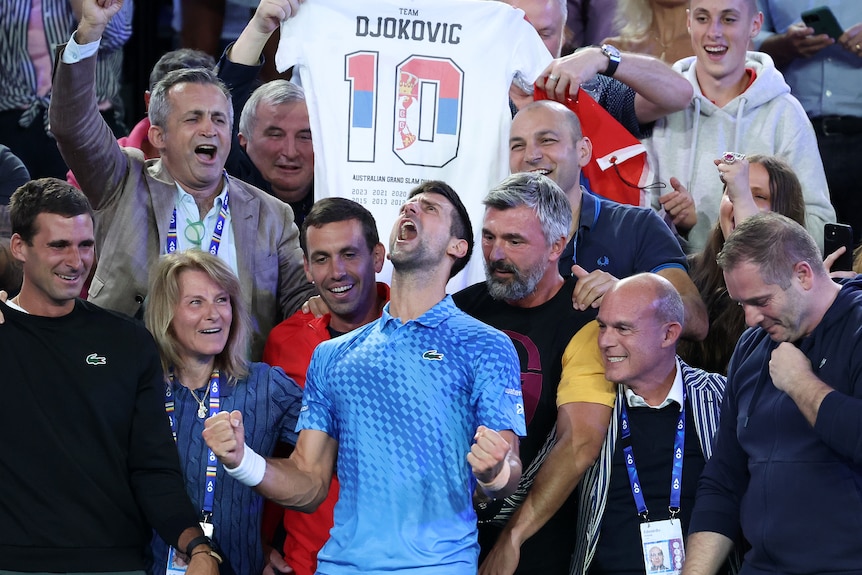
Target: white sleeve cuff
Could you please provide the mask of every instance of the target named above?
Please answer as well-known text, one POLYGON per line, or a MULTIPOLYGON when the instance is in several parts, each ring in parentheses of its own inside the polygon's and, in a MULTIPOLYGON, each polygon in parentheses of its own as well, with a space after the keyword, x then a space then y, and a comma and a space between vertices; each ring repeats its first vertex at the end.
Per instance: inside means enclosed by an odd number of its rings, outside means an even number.
POLYGON ((62 63, 71 64, 77 63, 96 54, 100 46, 100 40, 82 45, 78 44, 75 40, 74 31, 62 54, 61 59, 62 63))

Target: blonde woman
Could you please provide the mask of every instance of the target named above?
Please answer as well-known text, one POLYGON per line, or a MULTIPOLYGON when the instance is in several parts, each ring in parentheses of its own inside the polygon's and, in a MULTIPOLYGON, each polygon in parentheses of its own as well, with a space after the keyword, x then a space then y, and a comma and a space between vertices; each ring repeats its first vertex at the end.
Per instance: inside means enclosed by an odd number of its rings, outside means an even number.
POLYGON ((615 16, 615 25, 620 35, 605 39, 603 43, 614 45, 622 51, 637 52, 655 57, 669 64, 686 57, 694 55, 686 20, 686 10, 688 6, 688 0, 618 0, 615 16))
MULTIPOLYGON (((263 498, 229 476, 206 446, 201 436, 205 419, 221 411, 239 411, 243 413, 245 441, 259 453, 271 454, 278 440, 291 444, 296 442, 295 427, 301 404, 301 389, 282 370, 265 364, 247 362, 251 321, 242 299, 238 279, 221 259, 199 250, 189 250, 163 256, 152 271, 145 321, 158 346, 165 378, 165 408, 173 430, 189 497, 201 512, 201 521, 208 524, 216 547, 224 558, 220 573, 261 574, 265 565, 260 528, 263 498)), ((157 536, 153 538, 151 574, 164 575, 168 566, 176 564, 174 551, 157 536)))

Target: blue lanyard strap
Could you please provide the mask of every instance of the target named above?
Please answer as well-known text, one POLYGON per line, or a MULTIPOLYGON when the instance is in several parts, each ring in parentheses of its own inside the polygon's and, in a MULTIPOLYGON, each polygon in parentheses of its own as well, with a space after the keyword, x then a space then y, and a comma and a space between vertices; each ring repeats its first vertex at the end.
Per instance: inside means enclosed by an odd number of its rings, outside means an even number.
MULTIPOLYGON (((217 255, 229 211, 229 193, 225 190, 225 195, 215 226, 209 248, 209 252, 213 255, 217 255)), ((174 208, 169 226, 166 242, 166 253, 173 253, 178 249, 177 228, 177 210, 175 206, 174 208)))
MULTIPOLYGON (((210 522, 212 518, 217 470, 217 458, 211 449, 207 448, 206 480, 202 516, 206 522, 210 522)), ((175 411, 175 403, 173 391, 175 380, 173 369, 170 373, 170 383, 165 384, 165 406, 175 443, 177 439, 177 425, 175 411)), ((212 373, 209 384, 209 416, 211 417, 217 414, 220 408, 220 395, 219 370, 215 369, 212 373)), ((193 393, 190 389, 188 393, 193 393)))
MULTIPOLYGON (((680 510, 682 472, 683 464, 685 428, 685 393, 684 393, 674 440, 672 473, 671 480, 669 512, 672 520, 680 510)), ((621 410, 621 439, 628 440, 628 444, 624 449, 624 457, 632 493, 637 507, 638 514, 644 521, 648 521, 648 511, 642 491, 642 487, 639 480, 632 448, 630 442, 630 429, 625 398, 623 398, 621 410)))

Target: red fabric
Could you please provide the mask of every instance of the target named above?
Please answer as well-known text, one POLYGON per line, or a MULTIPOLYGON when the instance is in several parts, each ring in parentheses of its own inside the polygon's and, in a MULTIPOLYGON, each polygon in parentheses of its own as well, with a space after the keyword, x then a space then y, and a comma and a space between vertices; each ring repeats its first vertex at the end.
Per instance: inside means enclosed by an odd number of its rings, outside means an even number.
MULTIPOLYGON (((745 70, 748 78, 748 82, 743 91, 743 93, 748 90, 757 78, 757 74, 755 68, 746 68, 745 70)), ((717 103, 713 100, 709 100, 714 104, 717 103)))
POLYGON ((747 72, 749 76, 749 80, 746 86, 744 91, 748 91, 746 90, 751 87, 752 83, 753 84, 757 77, 756 70, 753 68, 746 68, 746 72, 747 72))
MULTIPOLYGON (((648 173, 646 152, 641 143, 586 92, 579 88, 577 100, 567 99, 564 105, 575 113, 580 121, 583 135, 589 138, 592 144, 592 156, 588 164, 582 170, 589 183, 591 191, 601 196, 620 203, 635 205, 640 205, 641 190, 626 183, 643 186, 648 173), (633 157, 617 160, 615 154, 631 147, 640 147, 630 153, 633 157), (617 167, 606 165, 604 170, 598 163, 603 158, 617 167)), ((535 87, 534 101, 549 99, 545 91, 535 87)))
MULTIPOLYGON (((329 533, 333 525, 333 510, 338 498, 338 479, 333 475, 328 495, 318 508, 311 514, 283 508, 269 501, 265 502, 262 526, 264 541, 271 541, 279 520, 283 523, 286 535, 283 551, 285 560, 298 575, 313 575, 316 570, 318 552, 329 537, 329 533)), ((306 380, 306 372, 315 348, 321 342, 330 339, 328 328, 331 317, 327 314, 320 318, 299 311, 282 322, 271 331, 264 350, 263 361, 270 365, 280 367, 304 389, 306 380)), ((377 282, 377 295, 380 301, 389 301, 389 285, 377 282)))

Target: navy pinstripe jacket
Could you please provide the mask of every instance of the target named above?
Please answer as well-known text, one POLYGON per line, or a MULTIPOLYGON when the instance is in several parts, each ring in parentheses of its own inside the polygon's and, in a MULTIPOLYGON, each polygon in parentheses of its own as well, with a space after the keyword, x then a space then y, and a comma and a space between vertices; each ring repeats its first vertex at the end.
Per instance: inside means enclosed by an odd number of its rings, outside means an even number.
MULTIPOLYGON (((614 450, 619 431, 620 412, 622 404, 625 399, 624 386, 620 385, 607 435, 597 460, 585 473, 580 486, 577 529, 578 537, 572 562, 571 575, 581 575, 587 572, 596 550, 600 534, 602 518, 607 500, 614 450)), ((727 380, 724 376, 689 366, 677 356, 681 369, 683 382, 691 407, 697 437, 706 460, 712 456, 712 442, 719 425, 720 410, 727 380)))

